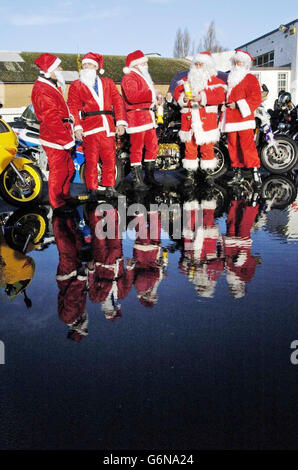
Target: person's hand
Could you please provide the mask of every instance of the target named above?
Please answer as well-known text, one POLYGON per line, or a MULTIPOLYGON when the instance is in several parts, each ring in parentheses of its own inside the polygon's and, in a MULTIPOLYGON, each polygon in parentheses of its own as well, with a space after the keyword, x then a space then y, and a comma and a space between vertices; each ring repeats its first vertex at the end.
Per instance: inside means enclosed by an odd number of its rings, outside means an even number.
POLYGON ((221 107, 221 112, 227 111, 226 110, 227 108, 225 104, 222 104, 221 107))
POLYGON ((81 129, 79 129, 75 131, 75 138, 80 141, 84 140, 83 139, 83 130, 81 129))
POLYGON ((184 103, 188 103, 189 101, 189 100, 185 95, 183 99, 184 103))
POLYGON ((120 136, 122 136, 125 132, 125 126, 123 125, 120 125, 116 126, 116 134, 120 136))
POLYGON ((236 103, 234 102, 232 102, 227 105, 230 109, 236 109, 236 103))

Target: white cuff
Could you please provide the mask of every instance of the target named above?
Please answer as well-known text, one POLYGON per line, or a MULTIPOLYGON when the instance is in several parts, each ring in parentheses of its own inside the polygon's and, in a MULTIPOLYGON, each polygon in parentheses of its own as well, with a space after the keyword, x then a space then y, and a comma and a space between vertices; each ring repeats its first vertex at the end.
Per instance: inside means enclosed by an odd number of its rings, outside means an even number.
POLYGON ((128 123, 127 122, 123 120, 118 120, 120 121, 116 121, 116 126, 122 125, 126 127, 128 127, 128 123))
POLYGON ((69 150, 70 149, 74 146, 75 146, 75 142, 73 141, 70 142, 63 146, 65 150, 69 150))
POLYGON ((184 101, 185 94, 186 93, 182 92, 179 97, 177 101, 177 102, 180 106, 182 108, 188 104, 185 102, 184 101))
POLYGON ((245 118, 251 115, 251 110, 246 100, 244 99, 240 99, 242 100, 237 101, 237 104, 241 114, 243 118, 245 118))
POLYGON ((74 127, 74 132, 76 132, 78 130, 83 130, 83 127, 80 125, 78 125, 74 127))

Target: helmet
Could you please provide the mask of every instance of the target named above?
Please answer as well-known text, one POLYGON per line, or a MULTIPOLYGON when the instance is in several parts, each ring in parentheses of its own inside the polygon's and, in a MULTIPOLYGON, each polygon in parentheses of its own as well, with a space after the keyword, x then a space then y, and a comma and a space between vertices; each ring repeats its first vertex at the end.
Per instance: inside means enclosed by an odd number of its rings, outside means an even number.
POLYGON ((291 94, 288 92, 284 92, 279 95, 278 100, 279 105, 283 106, 289 104, 291 101, 291 94))

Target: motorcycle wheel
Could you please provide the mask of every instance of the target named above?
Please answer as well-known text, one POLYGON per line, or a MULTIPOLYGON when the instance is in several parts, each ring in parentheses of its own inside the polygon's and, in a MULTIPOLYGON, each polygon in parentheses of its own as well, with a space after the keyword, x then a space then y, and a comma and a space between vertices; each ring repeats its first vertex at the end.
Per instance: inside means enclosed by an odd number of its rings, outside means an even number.
POLYGON ((277 135, 274 137, 278 150, 278 155, 273 146, 266 145, 262 147, 260 154, 261 161, 264 167, 270 172, 276 174, 281 174, 286 173, 293 169, 297 162, 298 158, 297 145, 294 140, 287 136, 283 135, 277 135))
POLYGON ((25 164, 23 168, 19 170, 21 174, 25 179, 25 185, 21 182, 12 167, 8 165, 7 167, 0 176, 0 191, 1 195, 6 202, 15 206, 21 207, 32 204, 35 204, 39 202, 41 198, 43 185, 42 178, 37 168, 32 164, 25 164))
MULTIPOLYGON (((119 184, 123 181, 124 177, 124 170, 123 165, 116 157, 115 174, 115 187, 119 186, 119 184)), ((85 162, 81 165, 80 170, 80 174, 81 182, 85 184, 85 169, 86 165, 85 162)), ((102 180, 102 173, 101 166, 102 165, 98 164, 98 180, 99 186, 101 186, 102 180)))
POLYGON ((223 145, 216 143, 214 146, 214 154, 217 161, 217 163, 216 167, 212 170, 201 170, 199 166, 198 171, 205 176, 209 176, 213 178, 214 179, 216 179, 222 176, 227 172, 229 165, 229 156, 227 148, 223 145))
POLYGON ((31 243, 36 244, 40 243, 46 232, 48 223, 46 217, 41 209, 26 210, 22 209, 18 209, 6 220, 4 231, 4 236, 7 243, 12 249, 23 252, 28 242, 28 236, 31 243))
POLYGON ((295 200, 297 195, 297 189, 294 183, 290 179, 285 176, 269 176, 263 183, 261 190, 262 192, 262 198, 272 201, 273 200, 272 208, 283 209, 285 208, 295 200))

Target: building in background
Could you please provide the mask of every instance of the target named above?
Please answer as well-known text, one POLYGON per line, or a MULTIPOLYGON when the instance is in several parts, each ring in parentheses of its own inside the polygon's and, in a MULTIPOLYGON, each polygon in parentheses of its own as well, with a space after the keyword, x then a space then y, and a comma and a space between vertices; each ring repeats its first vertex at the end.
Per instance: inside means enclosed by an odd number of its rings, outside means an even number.
POLYGON ((268 108, 272 108, 275 100, 281 90, 289 91, 292 96, 292 100, 296 105, 298 101, 298 38, 297 40, 298 18, 288 23, 280 26, 276 29, 238 47, 248 52, 255 58, 252 70, 259 80, 260 84, 265 83, 269 90, 269 95, 264 105, 268 108))

